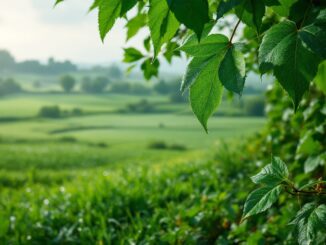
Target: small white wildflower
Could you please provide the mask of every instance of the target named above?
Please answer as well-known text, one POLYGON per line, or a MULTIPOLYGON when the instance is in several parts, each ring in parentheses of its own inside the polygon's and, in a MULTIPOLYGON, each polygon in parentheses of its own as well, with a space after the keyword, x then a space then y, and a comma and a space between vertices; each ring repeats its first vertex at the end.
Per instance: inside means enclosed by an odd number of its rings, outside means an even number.
POLYGON ((59 192, 63 192, 61 193, 65 192, 65 187, 63 186, 61 186, 59 190, 61 191, 59 192))
POLYGON ((29 234, 27 237, 27 240, 31 240, 32 238, 29 234))
POLYGON ((14 216, 10 216, 10 222, 14 223, 16 221, 16 217, 14 216))

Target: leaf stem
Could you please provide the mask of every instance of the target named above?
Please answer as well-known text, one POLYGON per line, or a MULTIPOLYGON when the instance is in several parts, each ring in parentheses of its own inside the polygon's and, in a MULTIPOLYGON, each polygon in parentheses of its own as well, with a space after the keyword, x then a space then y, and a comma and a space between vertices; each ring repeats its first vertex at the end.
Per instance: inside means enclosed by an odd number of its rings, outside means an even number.
POLYGON ((235 26, 235 27, 231 35, 230 39, 229 44, 232 44, 232 41, 238 27, 241 21, 241 19, 239 19, 235 26))

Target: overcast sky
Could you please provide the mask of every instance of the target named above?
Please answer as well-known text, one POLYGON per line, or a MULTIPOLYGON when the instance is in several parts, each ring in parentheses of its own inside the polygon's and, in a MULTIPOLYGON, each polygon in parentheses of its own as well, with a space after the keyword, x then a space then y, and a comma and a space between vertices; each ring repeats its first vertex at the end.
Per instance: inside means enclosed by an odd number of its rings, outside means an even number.
POLYGON ((140 46, 141 40, 140 36, 147 32, 145 30, 127 44, 125 42, 125 32, 123 28, 125 24, 123 20, 118 21, 107 37, 103 45, 100 39, 97 27, 97 11, 90 13, 86 13, 93 0, 67 0, 53 9, 54 0, 0 0, 0 49, 8 49, 19 61, 27 59, 38 59, 44 61, 51 57, 61 60, 69 59, 75 62, 88 64, 103 63, 109 63, 115 61, 121 61, 123 53, 122 47, 133 46, 140 46))

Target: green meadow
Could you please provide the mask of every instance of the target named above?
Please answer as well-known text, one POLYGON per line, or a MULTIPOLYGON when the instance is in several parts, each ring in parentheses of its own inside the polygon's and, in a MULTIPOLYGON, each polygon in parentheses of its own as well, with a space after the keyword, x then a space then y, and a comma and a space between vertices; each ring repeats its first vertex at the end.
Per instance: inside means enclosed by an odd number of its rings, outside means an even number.
MULTIPOLYGON (((186 103, 171 103, 167 96, 159 95, 140 96, 109 93, 95 95, 78 93, 67 94, 34 92, 7 96, 0 99, 0 220, 0 240, 5 241, 9 244, 17 242, 35 244, 65 243, 98 244, 114 244, 119 240, 121 244, 143 240, 164 241, 168 244, 179 239, 179 235, 172 230, 177 215, 182 219, 209 209, 200 200, 210 193, 217 198, 223 198, 223 191, 214 191, 218 174, 215 170, 216 161, 211 161, 221 145, 232 145, 236 142, 259 131, 263 126, 265 121, 264 117, 239 117, 215 116, 209 122, 209 133, 206 134, 186 103), (134 113, 124 110, 131 104, 145 100, 156 108, 152 113, 134 113), (59 118, 48 118, 40 116, 39 111, 43 106, 58 106, 66 114, 59 118), (68 113, 76 108, 83 113, 74 115, 68 113), (142 235, 139 230, 149 230, 142 235), (168 229, 163 233, 161 225, 168 229)), ((186 222, 181 224, 184 240, 188 237, 187 233, 194 229, 186 222)), ((201 236, 203 231, 196 232, 201 236)))

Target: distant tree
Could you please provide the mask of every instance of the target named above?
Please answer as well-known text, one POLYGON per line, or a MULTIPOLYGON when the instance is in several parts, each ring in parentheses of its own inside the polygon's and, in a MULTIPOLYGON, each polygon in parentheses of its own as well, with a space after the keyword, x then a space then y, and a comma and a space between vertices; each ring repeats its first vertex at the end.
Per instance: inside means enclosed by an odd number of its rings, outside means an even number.
POLYGON ((73 77, 70 75, 66 75, 62 77, 61 76, 60 83, 62 87, 65 92, 70 92, 72 91, 74 87, 76 82, 74 77, 73 77))
POLYGON ((153 89, 140 83, 134 83, 132 84, 131 84, 130 88, 130 92, 131 94, 142 95, 147 95, 151 94, 153 90, 151 90, 153 89))
POLYGON ((153 105, 145 99, 143 99, 137 103, 129 104, 127 106, 129 112, 138 113, 150 113, 154 111, 155 109, 153 105))
POLYGON ((11 94, 20 92, 22 91, 21 87, 14 79, 10 78, 9 78, 5 80, 0 80, 0 96, 3 95, 11 94))
POLYGON ((123 77, 123 73, 119 67, 117 65, 113 64, 114 65, 109 66, 108 71, 109 76, 115 79, 121 79, 123 77))
POLYGON ((57 106, 42 106, 38 114, 40 117, 51 118, 60 118, 62 113, 59 107, 57 106))
POLYGON ((90 92, 91 88, 91 85, 92 81, 90 77, 88 76, 86 76, 82 78, 81 87, 81 89, 82 91, 87 93, 90 92))
POLYGON ((116 82, 111 85, 111 92, 118 93, 129 93, 131 89, 130 83, 124 82, 116 82))
POLYGON ((160 81, 154 85, 154 89, 157 93, 162 94, 168 94, 170 91, 169 85, 163 80, 160 81))
POLYGON ((18 72, 25 73, 40 74, 45 73, 45 70, 44 65, 43 65, 37 60, 25 60, 27 61, 20 62, 16 64, 15 70, 18 72))
POLYGON ((173 103, 183 103, 188 102, 188 96, 184 95, 183 96, 180 92, 176 91, 178 92, 171 93, 170 97, 170 101, 173 103))
POLYGON ((103 76, 98 76, 100 77, 96 77, 93 81, 90 77, 85 77, 82 79, 82 83, 81 87, 82 91, 86 92, 87 93, 103 93, 109 83, 110 82, 108 78, 103 76))
POLYGON ((256 97, 248 99, 244 104, 245 110, 247 115, 252 116, 264 116, 265 112, 264 113, 265 106, 265 102, 264 97, 258 96, 256 96, 256 97))
POLYGON ((95 93, 100 93, 104 92, 104 91, 109 83, 109 79, 108 78, 103 76, 98 76, 100 77, 96 77, 92 83, 92 92, 95 93))
POLYGON ((0 50, 0 70, 10 70, 14 68, 15 64, 15 60, 14 58, 8 51, 4 50, 0 50))
POLYGON ((180 90, 180 80, 175 80, 167 82, 163 80, 160 81, 154 85, 154 89, 157 93, 162 94, 174 94, 180 90))

